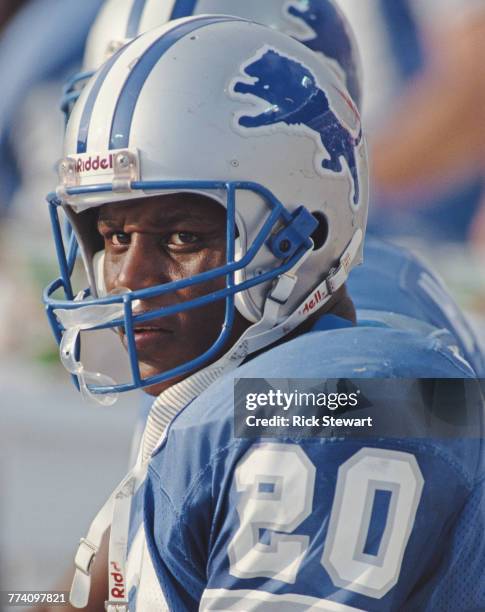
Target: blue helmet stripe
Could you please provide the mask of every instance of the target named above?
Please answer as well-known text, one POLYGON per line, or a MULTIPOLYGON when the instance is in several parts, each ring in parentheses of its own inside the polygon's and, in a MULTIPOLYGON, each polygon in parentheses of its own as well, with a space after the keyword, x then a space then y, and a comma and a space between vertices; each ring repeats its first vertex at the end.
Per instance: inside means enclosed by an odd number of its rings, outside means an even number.
POLYGON ((172 20, 193 15, 193 12, 197 3, 197 0, 175 0, 174 6, 172 12, 170 19, 172 20))
POLYGON ((77 153, 80 154, 85 153, 87 149, 87 142, 91 117, 98 94, 102 86, 109 71, 119 56, 131 43, 131 42, 114 54, 103 66, 98 75, 94 84, 89 94, 84 107, 81 118, 78 136, 77 149, 77 153))
POLYGON ((216 23, 238 20, 237 18, 221 16, 205 16, 181 24, 168 31, 153 43, 139 59, 127 79, 119 96, 114 113, 111 129, 109 149, 118 149, 128 147, 131 125, 134 112, 141 90, 149 75, 160 59, 170 48, 182 38, 200 28, 216 23))
POLYGON ((126 34, 126 38, 133 38, 137 36, 139 32, 139 29, 142 16, 146 4, 146 0, 134 0, 130 13, 127 26, 126 34))

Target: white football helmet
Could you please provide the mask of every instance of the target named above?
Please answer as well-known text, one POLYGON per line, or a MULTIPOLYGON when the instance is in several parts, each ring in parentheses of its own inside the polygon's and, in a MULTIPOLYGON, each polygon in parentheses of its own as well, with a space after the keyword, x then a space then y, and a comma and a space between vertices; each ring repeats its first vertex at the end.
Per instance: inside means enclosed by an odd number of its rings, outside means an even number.
MULTIPOLYGON (((96 269, 102 257, 92 220, 93 210, 107 203, 134 200, 153 194, 196 191, 227 207, 227 239, 230 246, 227 264, 206 274, 226 279, 226 289, 190 305, 177 303, 168 311, 153 311, 152 319, 219 299, 226 300, 226 324, 236 308, 252 325, 227 356, 234 362, 288 334, 322 306, 345 281, 351 268, 361 262, 368 203, 367 153, 358 112, 340 78, 306 46, 275 30, 231 16, 204 16, 178 20, 140 36, 111 58, 92 78, 75 107, 68 124, 57 195, 51 198, 51 214, 62 276, 47 289, 45 296, 49 317, 60 344, 64 364, 89 394, 107 394, 150 385, 174 377, 174 370, 143 380, 136 371, 136 348, 129 332, 137 321, 134 305, 138 299, 165 294, 202 281, 196 277, 121 295, 105 296, 96 269), (97 374, 89 377, 73 354, 80 331, 122 325, 127 331, 134 380, 119 386, 97 374), (74 299, 71 281, 76 239, 70 253, 64 247, 57 214, 59 205, 67 212, 78 242, 91 287, 74 299), (63 288, 66 299, 54 299, 55 290, 63 288)), ((199 358, 178 368, 176 373, 194 371, 213 358, 229 335, 224 328, 216 346, 199 358)))
POLYGON ((61 107, 68 114, 88 78, 108 59, 117 51, 134 38, 154 27, 166 24, 170 20, 194 15, 211 14, 230 14, 263 24, 283 32, 304 43, 332 67, 344 81, 351 96, 359 108, 361 104, 361 62, 353 32, 345 16, 333 0, 107 0, 92 27, 87 41, 82 69, 66 85, 61 107))

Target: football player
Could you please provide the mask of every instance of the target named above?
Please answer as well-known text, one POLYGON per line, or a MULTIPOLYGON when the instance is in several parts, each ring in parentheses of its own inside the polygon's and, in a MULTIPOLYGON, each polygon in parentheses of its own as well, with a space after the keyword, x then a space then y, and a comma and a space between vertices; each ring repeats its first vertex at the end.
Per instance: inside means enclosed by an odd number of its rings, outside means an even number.
MULTIPOLYGON (((84 90, 69 120, 57 194, 51 198, 51 214, 62 276, 45 293, 49 317, 61 345, 61 358, 85 395, 110 403, 116 393, 144 386, 155 397, 136 466, 107 501, 79 548, 71 602, 80 607, 87 602, 91 567, 103 534, 110 524, 110 610, 133 608, 141 610, 314 609, 343 610, 463 610, 483 607, 484 495, 479 401, 466 409, 477 420, 476 439, 468 443, 425 439, 285 439, 265 441, 235 438, 233 427, 233 378, 400 376, 474 378, 473 370, 438 338, 399 329, 355 324, 355 309, 344 286, 349 272, 361 259, 367 212, 366 150, 358 113, 342 81, 304 45, 278 32, 231 16, 200 16, 145 33, 110 59, 84 90), (131 380, 116 383, 103 373, 90 372, 79 352, 79 337, 102 328, 115 328, 130 357, 131 380), (69 215, 91 285, 77 294, 71 278, 76 242, 69 253, 64 247, 57 214, 59 206, 69 215), (60 288, 67 299, 54 298, 60 288)), ((405 422, 417 417, 410 412, 398 415, 405 422)), ((426 424, 418 421, 413 429, 420 432, 426 424)))

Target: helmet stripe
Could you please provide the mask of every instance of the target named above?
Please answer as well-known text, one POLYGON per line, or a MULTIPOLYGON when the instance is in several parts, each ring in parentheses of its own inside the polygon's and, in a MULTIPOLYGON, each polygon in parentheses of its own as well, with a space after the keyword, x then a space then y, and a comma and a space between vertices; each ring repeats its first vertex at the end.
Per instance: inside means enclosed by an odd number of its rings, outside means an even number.
MULTIPOLYGON (((110 140, 111 125, 119 97, 125 83, 132 71, 135 64, 153 43, 161 37, 163 32, 167 31, 171 26, 166 25, 151 30, 133 40, 119 56, 106 74, 98 90, 91 110, 87 108, 86 113, 92 113, 86 117, 87 133, 85 151, 95 150, 103 151, 108 149, 110 140)), ((97 79, 97 74, 87 90, 83 106, 87 102, 90 91, 97 79)), ((80 131, 78 122, 76 134, 80 131)))
POLYGON ((205 16, 182 23, 169 30, 153 43, 139 59, 127 79, 119 95, 112 122, 109 143, 109 149, 125 148, 129 146, 129 138, 132 120, 136 105, 143 86, 153 69, 164 54, 176 43, 182 38, 200 28, 220 22, 239 21, 238 18, 223 16, 205 16))
POLYGON ((139 29, 143 12, 145 8, 146 4, 146 0, 134 0, 130 13, 128 20, 126 35, 126 38, 132 38, 136 37, 139 33, 139 29))
POLYGON ((173 8, 172 13, 170 18, 171 20, 179 18, 193 15, 194 10, 198 0, 176 0, 173 8))
POLYGON ((133 41, 131 42, 114 54, 103 66, 99 73, 93 86, 90 91, 83 110, 80 122, 78 135, 77 152, 79 154, 85 153, 87 149, 87 142, 91 117, 99 92, 105 80, 107 75, 121 53, 125 51, 132 43, 133 41))

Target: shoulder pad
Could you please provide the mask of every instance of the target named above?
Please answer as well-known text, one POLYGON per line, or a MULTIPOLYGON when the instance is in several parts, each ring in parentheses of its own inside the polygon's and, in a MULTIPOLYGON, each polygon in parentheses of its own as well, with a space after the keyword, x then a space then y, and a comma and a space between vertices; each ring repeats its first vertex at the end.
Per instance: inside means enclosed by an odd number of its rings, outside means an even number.
MULTIPOLYGON (((369 321, 369 315, 361 311, 385 312, 403 315, 432 326, 438 329, 446 329, 456 340, 450 343, 456 345, 463 356, 471 365, 478 376, 485 376, 485 358, 473 331, 459 308, 438 276, 422 261, 403 248, 373 238, 368 241, 364 253, 365 264, 353 271, 348 283, 348 287, 357 310, 359 319, 365 318, 369 321)), ((377 315, 374 320, 381 320, 377 315)))

